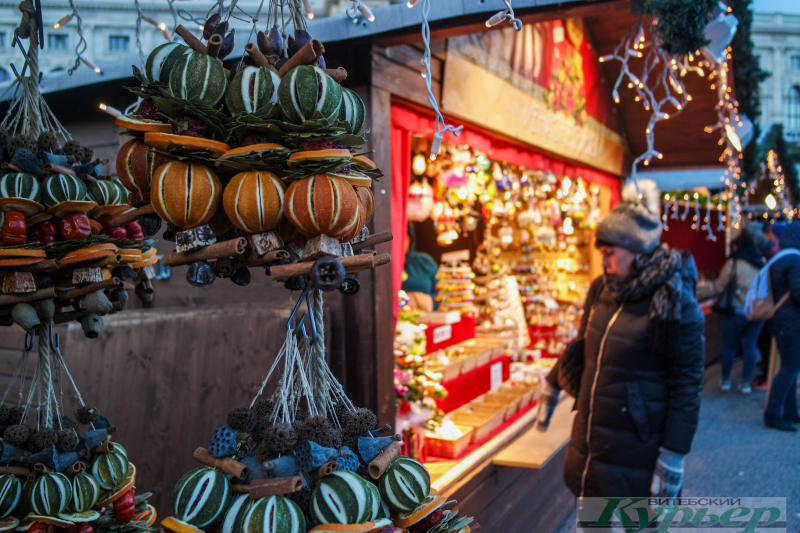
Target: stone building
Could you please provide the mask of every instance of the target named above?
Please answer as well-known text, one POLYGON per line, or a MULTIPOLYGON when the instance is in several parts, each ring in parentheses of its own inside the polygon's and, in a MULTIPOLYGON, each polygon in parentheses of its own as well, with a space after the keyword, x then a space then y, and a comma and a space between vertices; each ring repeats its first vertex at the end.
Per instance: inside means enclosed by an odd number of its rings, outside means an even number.
POLYGON ((756 47, 755 52, 759 56, 762 69, 772 73, 762 84, 760 93, 762 112, 761 119, 762 131, 768 131, 772 124, 781 122, 784 126, 785 136, 788 141, 800 142, 800 3, 795 0, 762 0, 755 3, 752 38, 756 47))

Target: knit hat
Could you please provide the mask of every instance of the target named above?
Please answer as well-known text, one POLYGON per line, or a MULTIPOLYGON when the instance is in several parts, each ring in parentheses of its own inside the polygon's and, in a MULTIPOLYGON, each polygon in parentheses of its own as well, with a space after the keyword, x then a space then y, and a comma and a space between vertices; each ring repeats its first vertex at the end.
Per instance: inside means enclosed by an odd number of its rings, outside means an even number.
POLYGON ((780 238, 779 244, 781 249, 794 248, 800 249, 800 221, 795 221, 787 225, 780 238))
POLYGON ((660 207, 660 193, 655 182, 649 179, 638 179, 639 192, 634 181, 628 181, 623 189, 621 200, 608 215, 604 217, 598 225, 596 234, 597 246, 607 245, 618 246, 637 253, 650 254, 658 245, 662 231, 662 225, 660 207))

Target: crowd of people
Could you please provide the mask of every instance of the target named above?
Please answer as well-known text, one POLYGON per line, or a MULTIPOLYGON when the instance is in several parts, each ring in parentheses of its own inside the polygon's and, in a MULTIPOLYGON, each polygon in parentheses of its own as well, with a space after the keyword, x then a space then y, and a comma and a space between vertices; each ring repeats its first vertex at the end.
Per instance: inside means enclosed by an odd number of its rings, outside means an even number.
POLYGON ((540 397, 537 428, 545 432, 563 390, 575 398, 576 415, 564 470, 565 481, 576 497, 643 496, 681 496, 684 460, 690 449, 698 425, 703 376, 706 364, 705 317, 696 299, 699 291, 715 298, 715 309, 721 316, 722 391, 731 391, 734 360, 738 352, 743 356, 742 373, 736 389, 747 395, 768 382, 770 346, 774 338, 779 356, 779 370, 771 379, 763 421, 766 428, 798 432, 797 381, 800 370, 800 236, 800 222, 768 224, 766 228, 747 222, 740 225, 731 241, 731 252, 718 278, 698 290, 698 272, 691 254, 661 244, 662 225, 658 189, 649 179, 626 185, 620 203, 597 225, 596 244, 603 257, 604 275, 592 282, 577 338, 567 347, 548 376, 540 397), (757 302, 751 286, 770 289, 757 302))

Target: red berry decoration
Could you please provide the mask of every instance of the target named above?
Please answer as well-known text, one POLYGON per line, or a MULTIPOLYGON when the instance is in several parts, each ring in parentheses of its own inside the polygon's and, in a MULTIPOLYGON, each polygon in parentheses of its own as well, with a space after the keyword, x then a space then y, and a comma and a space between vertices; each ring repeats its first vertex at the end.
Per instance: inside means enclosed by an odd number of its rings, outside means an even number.
POLYGON ((82 522, 84 523, 77 524, 75 525, 79 526, 76 533, 94 533, 94 529, 90 523, 82 522))
POLYGON ((144 237, 143 231, 139 222, 138 221, 134 221, 125 226, 127 234, 127 238, 134 241, 138 243, 143 241, 144 237))
POLYGON ((25 244, 27 240, 27 232, 26 217, 22 212, 16 211, 10 211, 5 214, 3 225, 2 238, 4 246, 25 244))
POLYGON ((99 219, 99 221, 103 227, 101 233, 105 235, 109 235, 112 239, 121 240, 125 239, 127 236, 127 232, 125 228, 115 226, 112 222, 114 217, 111 215, 105 215, 99 219))
POLYGON ((32 243, 36 243, 42 246, 55 242, 57 237, 58 231, 55 225, 48 220, 39 223, 32 227, 29 232, 29 241, 32 243))
POLYGON ((80 239, 92 235, 91 226, 88 218, 85 214, 77 213, 69 213, 62 218, 59 223, 59 232, 65 239, 70 240, 80 239))
POLYGON ((156 104, 151 100, 145 100, 141 103, 139 112, 142 117, 149 120, 161 120, 160 110, 156 104))
POLYGON ((47 529, 48 529, 48 525, 40 522, 35 522, 28 528, 27 532, 30 533, 46 533, 47 529))
POLYGON ((301 148, 305 151, 312 151, 327 150, 333 148, 333 142, 329 139, 318 139, 320 140, 309 141, 305 141, 300 143, 301 148))
POLYGON ((186 116, 180 116, 174 119, 172 134, 196 137, 202 138, 205 137, 208 131, 208 126, 203 121, 186 116))
POLYGON ((134 492, 130 490, 125 493, 125 494, 115 501, 113 503, 114 518, 117 523, 124 524, 130 522, 134 517, 135 513, 134 492))

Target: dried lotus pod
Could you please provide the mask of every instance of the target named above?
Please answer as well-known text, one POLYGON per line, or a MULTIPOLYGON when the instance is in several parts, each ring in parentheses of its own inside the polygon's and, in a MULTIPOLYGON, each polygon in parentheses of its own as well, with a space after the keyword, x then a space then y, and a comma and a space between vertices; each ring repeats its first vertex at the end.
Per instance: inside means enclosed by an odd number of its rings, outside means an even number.
POLYGON ((112 310, 113 305, 103 291, 96 291, 85 296, 83 304, 84 309, 85 309, 91 313, 102 316, 107 314, 112 310))
POLYGON ((80 318, 80 323, 86 337, 92 339, 97 338, 103 327, 103 319, 98 315, 93 313, 89 313, 80 318))
POLYGON ((12 315, 15 322, 27 332, 29 332, 41 323, 35 308, 31 305, 26 303, 17 303, 12 310, 12 315))
POLYGON ((81 424, 88 425, 92 424, 97 421, 100 415, 99 411, 96 407, 84 405, 78 408, 74 413, 77 421, 81 424))

